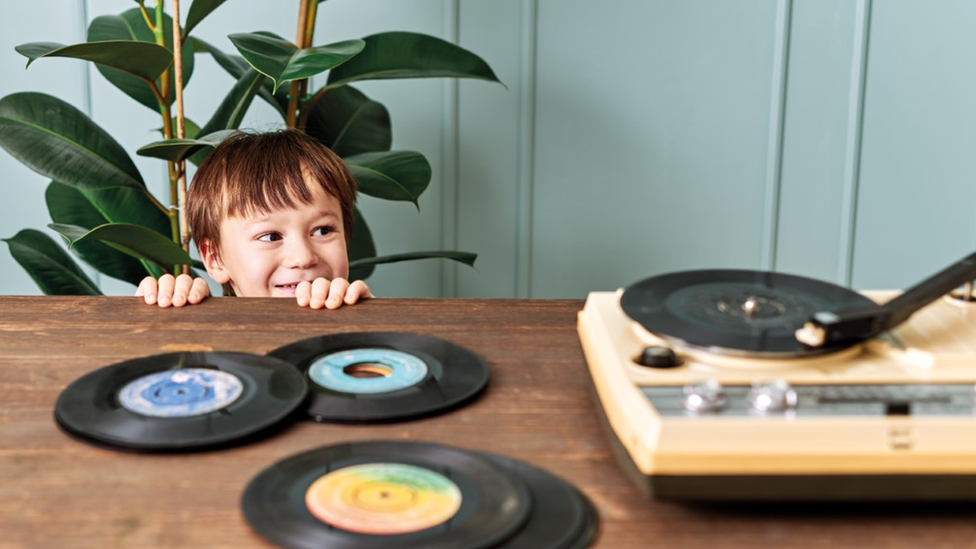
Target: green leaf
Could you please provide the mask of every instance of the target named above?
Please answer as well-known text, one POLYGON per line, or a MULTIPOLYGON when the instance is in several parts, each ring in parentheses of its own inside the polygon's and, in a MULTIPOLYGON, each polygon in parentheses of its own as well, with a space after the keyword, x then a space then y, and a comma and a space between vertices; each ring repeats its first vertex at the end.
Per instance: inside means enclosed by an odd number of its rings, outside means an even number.
POLYGON ((389 255, 379 257, 365 258, 350 262, 350 268, 359 268, 365 266, 433 258, 438 258, 454 260, 467 265, 473 266, 478 254, 466 252, 450 251, 423 251, 389 255))
MULTIPOLYGON (((88 194, 57 182, 50 182, 45 195, 52 221, 58 224, 79 226, 87 231, 103 224, 134 218, 139 219, 143 225, 149 224, 157 232, 168 230, 168 218, 141 193, 135 192, 131 189, 109 189, 88 194)), ((99 242, 78 242, 72 248, 84 261, 103 274, 138 285, 142 278, 148 275, 159 276, 163 272, 154 264, 137 259, 99 242)))
MULTIPOLYGON (((347 244, 347 254, 350 262, 368 258, 376 257, 376 247, 370 230, 366 222, 359 209, 355 207, 354 214, 354 220, 352 237, 347 244)), ((364 279, 368 278, 373 272, 375 268, 371 265, 367 265, 360 267, 350 268, 349 281, 364 279)))
MULTIPOLYGON (((210 53, 218 64, 234 78, 239 80, 250 67, 242 57, 229 55, 198 38, 191 37, 196 51, 210 53)), ((273 95, 271 80, 264 79, 258 93, 266 101, 278 111, 284 119, 289 102, 285 90, 273 95)))
POLYGON ((359 192, 382 199, 412 202, 419 209, 418 199, 428 186, 432 175, 430 165, 424 156, 419 153, 410 151, 386 151, 360 154, 343 158, 356 180, 359 192))
MULTIPOLYGON (((209 121, 200 130, 198 139, 201 139, 213 133, 224 130, 233 130, 238 128, 257 91, 265 79, 263 75, 252 69, 248 69, 242 76, 224 99, 209 121)), ((198 150, 189 157, 190 162, 199 165, 212 149, 205 147, 198 150)))
POLYGON ((227 0, 194 0, 191 6, 185 23, 183 27, 183 38, 189 35, 192 29, 196 26, 208 15, 227 0))
POLYGON ((272 92, 276 92, 281 85, 291 81, 304 79, 341 65, 361 52, 365 44, 360 40, 350 40, 323 46, 300 49, 287 40, 271 33, 260 32, 230 34, 229 38, 247 62, 258 71, 272 79, 274 83, 272 92))
POLYGON ((473 78, 494 81, 498 80, 491 68, 484 60, 475 54, 454 44, 429 35, 404 32, 390 32, 372 35, 364 38, 366 46, 362 52, 350 61, 332 70, 328 79, 328 87, 332 88, 360 80, 374 79, 441 77, 473 78))
POLYGON ((50 178, 80 189, 94 189, 114 187, 131 187, 145 190, 145 185, 136 167, 124 150, 112 137, 77 109, 62 100, 41 93, 25 92, 9 95, 0 100, 0 146, 31 169, 50 178))
POLYGON ((173 139, 154 142, 144 146, 136 151, 138 155, 157 158, 174 162, 179 162, 203 148, 207 147, 214 148, 225 139, 231 135, 235 134, 238 130, 221 130, 196 139, 173 139))
POLYGON ((152 43, 121 40, 93 42, 65 46, 57 43, 37 42, 17 46, 14 50, 29 58, 27 66, 37 59, 44 57, 60 57, 80 59, 94 62, 101 65, 118 69, 135 76, 153 82, 172 64, 173 56, 167 49, 152 43))
POLYGON ((323 143, 341 157, 376 151, 389 151, 392 141, 392 134, 389 113, 383 105, 370 99, 352 86, 346 86, 328 90, 313 107, 309 114, 305 130, 309 135, 323 143))
MULTIPOLYGON (((133 8, 117 16, 111 15, 96 17, 89 26, 87 42, 98 42, 114 40, 135 41, 155 44, 155 36, 146 24, 138 8, 133 8)), ((97 69, 108 81, 141 104, 155 111, 159 111, 159 105, 148 84, 144 81, 123 71, 97 64, 97 69)), ((184 89, 189 83, 193 72, 194 50, 193 41, 185 41, 182 50, 182 66, 184 89)), ((165 29, 172 29, 172 19, 168 14, 164 14, 163 21, 165 29)), ((169 90, 174 90, 174 71, 168 71, 169 90)), ((171 30, 167 36, 166 48, 172 57, 171 30)), ((170 104, 175 100, 175 94, 171 91, 167 99, 170 104)), ((157 88, 162 89, 161 82, 157 78, 156 83, 157 88)))
POLYGON ((2 240, 7 242, 12 256, 28 274, 46 295, 101 295, 101 291, 53 239, 38 230, 26 229, 17 233, 14 237, 2 240))
POLYGON ((149 260, 167 269, 173 265, 181 264, 192 265, 192 259, 182 248, 171 240, 150 229, 137 225, 121 223, 109 223, 90 230, 72 225, 50 224, 49 227, 61 234, 71 242, 71 246, 87 241, 100 241, 118 250, 135 257, 149 260))

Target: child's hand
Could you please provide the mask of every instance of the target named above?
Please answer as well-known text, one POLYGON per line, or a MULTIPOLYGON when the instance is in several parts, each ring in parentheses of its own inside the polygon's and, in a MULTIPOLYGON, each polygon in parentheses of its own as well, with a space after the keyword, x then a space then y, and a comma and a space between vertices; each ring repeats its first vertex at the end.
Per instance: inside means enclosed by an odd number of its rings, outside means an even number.
POLYGON ((312 282, 304 281, 298 284, 295 293, 298 305, 303 307, 307 306, 313 309, 319 309, 325 307, 329 309, 337 309, 344 304, 351 305, 356 303, 361 299, 365 299, 373 297, 365 282, 358 280, 350 284, 346 279, 338 278, 331 280, 319 277, 312 282))
POLYGON ((152 277, 143 278, 134 296, 144 296, 145 303, 151 305, 156 304, 162 308, 171 306, 180 307, 186 304, 198 304, 211 294, 207 281, 201 278, 193 278, 185 274, 180 274, 177 278, 170 274, 165 274, 157 280, 152 277))

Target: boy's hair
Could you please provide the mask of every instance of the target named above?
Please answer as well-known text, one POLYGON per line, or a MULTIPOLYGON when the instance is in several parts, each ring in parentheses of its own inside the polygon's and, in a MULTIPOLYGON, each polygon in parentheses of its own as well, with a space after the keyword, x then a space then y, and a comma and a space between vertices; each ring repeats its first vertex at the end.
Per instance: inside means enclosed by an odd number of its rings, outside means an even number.
POLYGON ((186 200, 188 222, 197 246, 204 240, 210 240, 217 251, 220 247, 220 223, 228 216, 247 216, 297 206, 296 201, 309 205, 313 198, 303 176, 307 174, 339 202, 343 219, 343 231, 347 244, 352 234, 356 188, 355 180, 342 160, 325 146, 298 130, 283 130, 269 133, 238 133, 224 140, 200 165, 195 175, 186 200))

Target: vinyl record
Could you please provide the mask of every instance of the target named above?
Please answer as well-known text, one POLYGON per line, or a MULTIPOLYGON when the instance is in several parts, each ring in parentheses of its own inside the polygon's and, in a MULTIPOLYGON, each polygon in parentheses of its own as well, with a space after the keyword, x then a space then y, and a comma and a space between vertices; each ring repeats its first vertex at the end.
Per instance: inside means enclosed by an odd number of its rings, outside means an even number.
POLYGON ((627 315, 652 333, 679 344, 724 354, 775 357, 809 356, 837 351, 850 344, 811 348, 797 341, 794 333, 817 312, 876 306, 870 299, 849 289, 825 282, 798 276, 769 272, 741 270, 703 270, 672 273, 646 279, 626 288, 620 300, 620 306, 627 315))
POLYGON ((598 531, 598 514, 588 499, 573 486, 544 470, 520 461, 493 454, 480 453, 483 458, 495 464, 505 472, 523 482, 528 490, 533 503, 530 515, 524 526, 510 538, 496 547, 507 549, 583 549, 592 543, 598 531))
POLYGON ((291 549, 340 549, 483 548, 496 547, 524 527, 533 503, 524 484, 488 459, 451 447, 426 443, 394 441, 366 441, 322 447, 283 460, 262 471, 249 483, 241 499, 245 518, 258 533, 273 542, 291 549))
POLYGON ((379 422, 411 419, 434 414, 455 407, 479 394, 487 384, 489 374, 486 364, 472 351, 443 339, 407 333, 383 332, 357 332, 321 336, 300 341, 272 351, 269 355, 296 365, 307 377, 309 388, 308 415, 317 421, 334 422, 379 422))
POLYGON ((308 389, 303 375, 292 365, 272 357, 230 352, 188 352, 157 355, 129 360, 102 368, 78 378, 61 393, 55 408, 55 421, 66 431, 85 440, 115 448, 142 451, 189 451, 230 445, 254 438, 282 424, 305 400, 308 389))

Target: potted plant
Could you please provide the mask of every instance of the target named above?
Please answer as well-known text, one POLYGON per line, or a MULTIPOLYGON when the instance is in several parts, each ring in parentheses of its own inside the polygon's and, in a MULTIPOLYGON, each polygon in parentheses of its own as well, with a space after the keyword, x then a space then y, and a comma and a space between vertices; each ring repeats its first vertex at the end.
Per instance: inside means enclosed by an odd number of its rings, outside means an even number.
MULTIPOLYGON (((86 42, 67 46, 49 42, 26 43, 15 48, 31 62, 54 56, 92 61, 104 77, 126 95, 160 114, 162 139, 141 147, 136 154, 163 159, 168 165, 170 196, 166 202, 153 196, 128 153, 111 135, 73 106, 53 96, 34 92, 15 93, 0 99, 0 146, 32 170, 52 179, 45 195, 52 222, 49 226, 65 238, 71 251, 101 274, 136 284, 145 276, 190 269, 189 230, 179 214, 187 183, 186 162, 198 164, 221 140, 237 129, 255 97, 271 105, 287 127, 301 129, 342 156, 358 182, 359 192, 382 199, 417 203, 432 178, 429 162, 418 152, 393 150, 388 110, 354 87, 355 83, 371 79, 453 77, 499 81, 488 64, 474 53, 432 36, 406 32, 389 32, 313 47, 317 9, 325 0, 299 0, 299 30, 294 43, 267 31, 229 35, 238 54, 225 53, 192 33, 197 26, 227 0, 195 0, 188 9, 185 24, 165 13, 163 0, 150 7, 137 0, 138 6, 118 15, 99 16, 90 23, 86 42), (182 88, 191 81, 195 55, 209 55, 237 81, 208 120, 199 125, 182 117, 182 88), (309 89, 309 77, 328 72, 327 81, 319 89, 309 89)), ((65 250, 43 232, 26 228, 6 240, 12 255, 46 294, 98 294, 102 293, 65 250)), ((353 237, 348 245, 352 279, 368 277, 376 264, 426 258, 446 258, 472 265, 476 254, 454 251, 424 251, 378 256, 368 225, 358 210, 353 237)), ((172 0, 172 13, 180 15, 179 0, 172 0)))

